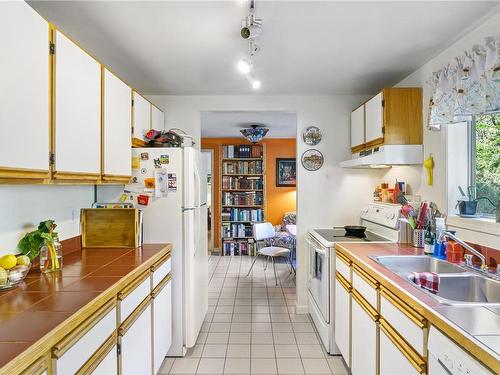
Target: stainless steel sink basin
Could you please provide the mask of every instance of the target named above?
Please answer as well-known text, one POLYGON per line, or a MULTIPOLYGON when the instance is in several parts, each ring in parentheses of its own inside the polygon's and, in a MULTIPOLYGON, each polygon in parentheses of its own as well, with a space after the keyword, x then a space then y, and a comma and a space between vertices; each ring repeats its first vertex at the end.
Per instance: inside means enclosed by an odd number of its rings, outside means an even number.
POLYGON ((500 281, 488 278, 480 275, 472 274, 441 274, 440 277, 438 294, 431 294, 444 303, 455 305, 460 304, 478 304, 482 305, 487 304, 500 304, 500 281))
POLYGON ((435 272, 439 274, 456 273, 462 273, 467 271, 467 270, 455 264, 425 255, 423 256, 375 256, 371 258, 388 269, 395 273, 403 276, 407 276, 412 272, 435 272))
POLYGON ((490 278, 469 270, 456 264, 428 256, 372 256, 371 258, 394 273, 406 279, 410 282, 417 288, 435 298, 442 303, 450 305, 484 305, 489 306, 500 305, 500 281, 490 278), (409 277, 412 272, 434 272, 439 274, 439 286, 437 294, 431 293, 415 284, 409 277))

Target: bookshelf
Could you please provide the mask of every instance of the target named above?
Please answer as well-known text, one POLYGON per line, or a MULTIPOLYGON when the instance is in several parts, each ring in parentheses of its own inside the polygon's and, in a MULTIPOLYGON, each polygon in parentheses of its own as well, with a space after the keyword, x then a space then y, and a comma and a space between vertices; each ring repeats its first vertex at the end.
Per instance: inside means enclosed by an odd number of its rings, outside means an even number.
POLYGON ((256 222, 263 222, 265 218, 265 146, 257 144, 247 145, 223 145, 221 149, 220 164, 220 174, 221 178, 220 187, 220 220, 221 256, 254 256, 256 252, 256 242, 253 236, 252 225, 256 222))

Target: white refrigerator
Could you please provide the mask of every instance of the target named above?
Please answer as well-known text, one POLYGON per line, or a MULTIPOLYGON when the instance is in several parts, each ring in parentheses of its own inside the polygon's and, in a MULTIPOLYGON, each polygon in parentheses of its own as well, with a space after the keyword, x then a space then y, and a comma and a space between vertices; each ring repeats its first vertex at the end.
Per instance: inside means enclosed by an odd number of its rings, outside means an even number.
POLYGON ((191 147, 183 148, 133 148, 133 182, 124 189, 137 195, 142 194, 149 197, 148 205, 137 205, 143 212, 143 237, 145 243, 172 243, 172 326, 173 337, 169 356, 184 356, 187 348, 194 347, 208 308, 208 255, 207 232, 207 178, 199 151, 191 147), (159 175, 167 178, 168 182, 157 183, 159 175), (155 188, 151 186, 151 180, 156 178, 155 188))

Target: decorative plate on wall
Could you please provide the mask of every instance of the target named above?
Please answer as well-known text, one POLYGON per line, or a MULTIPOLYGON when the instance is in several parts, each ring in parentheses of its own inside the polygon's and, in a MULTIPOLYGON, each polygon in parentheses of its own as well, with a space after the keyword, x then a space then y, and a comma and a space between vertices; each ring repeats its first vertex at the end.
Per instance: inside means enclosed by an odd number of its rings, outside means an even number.
POLYGON ((314 126, 308 126, 303 132, 303 141, 308 145, 314 146, 315 145, 319 144, 322 138, 322 134, 320 129, 318 127, 314 126))
POLYGON ((322 154, 319 150, 314 149, 311 149, 307 150, 302 154, 301 161, 304 168, 309 171, 315 171, 319 169, 323 165, 324 159, 324 158, 322 154))

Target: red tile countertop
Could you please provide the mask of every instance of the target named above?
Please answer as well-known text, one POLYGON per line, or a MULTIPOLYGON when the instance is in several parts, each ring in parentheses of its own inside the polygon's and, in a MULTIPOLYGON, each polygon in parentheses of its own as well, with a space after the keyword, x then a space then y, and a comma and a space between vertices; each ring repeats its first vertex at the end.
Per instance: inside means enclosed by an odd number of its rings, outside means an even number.
POLYGON ((384 243, 368 243, 336 243, 336 249, 367 272, 381 284, 402 299, 434 325, 444 332, 467 351, 477 358, 496 373, 500 373, 500 354, 485 344, 480 338, 482 334, 500 335, 500 316, 485 307, 480 306, 460 307, 445 305, 417 288, 412 284, 371 259, 370 256, 393 255, 422 255, 423 251, 406 244, 384 243), (472 317, 475 323, 474 327, 467 326, 465 317, 472 317), (486 319, 475 319, 475 317, 487 315, 486 319))
POLYGON ((0 373, 4 373, 7 364, 35 344, 46 347, 53 344, 46 342, 54 332, 64 326, 78 312, 104 294, 113 292, 126 277, 134 278, 170 251, 172 245, 164 244, 146 244, 142 247, 135 249, 87 249, 65 252, 63 259, 64 265, 60 272, 45 274, 34 268, 30 272, 23 283, 10 290, 0 292, 0 373))

